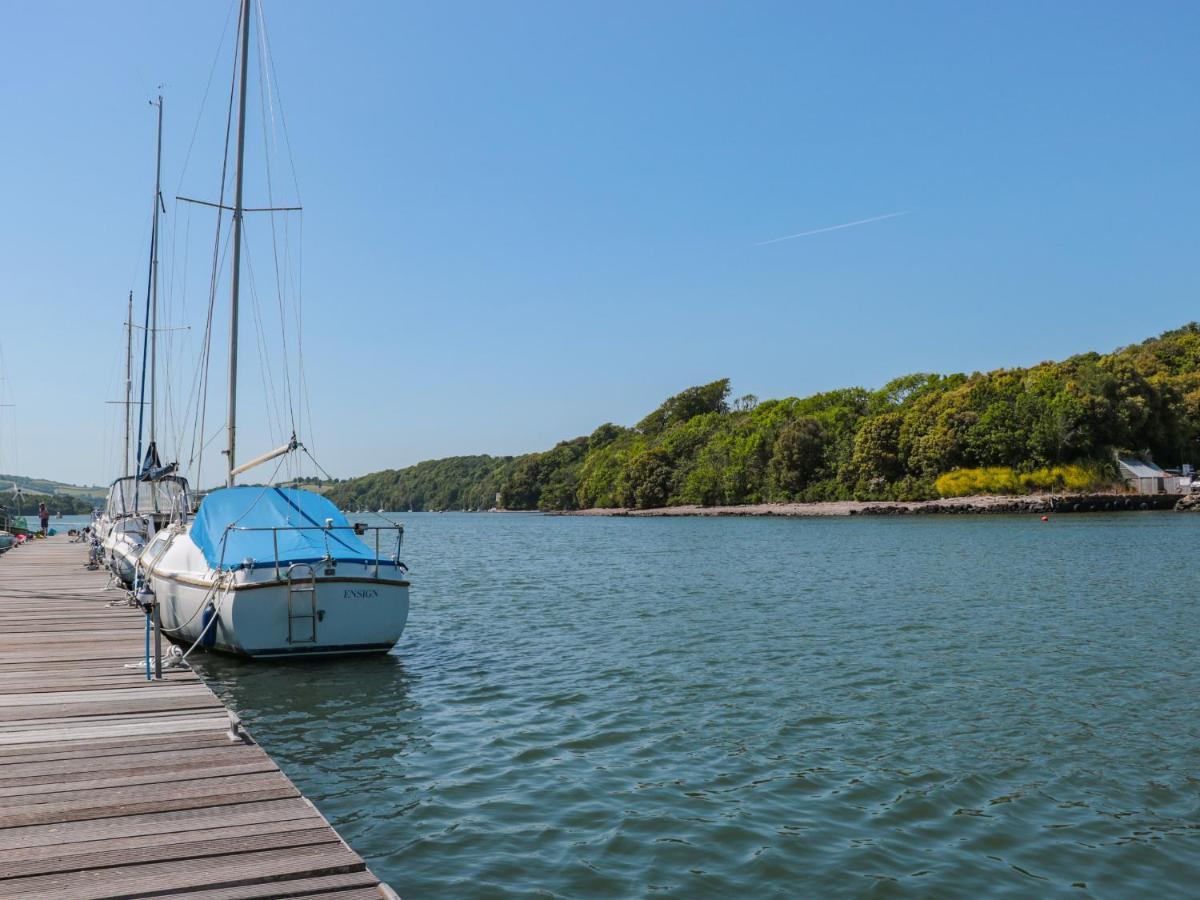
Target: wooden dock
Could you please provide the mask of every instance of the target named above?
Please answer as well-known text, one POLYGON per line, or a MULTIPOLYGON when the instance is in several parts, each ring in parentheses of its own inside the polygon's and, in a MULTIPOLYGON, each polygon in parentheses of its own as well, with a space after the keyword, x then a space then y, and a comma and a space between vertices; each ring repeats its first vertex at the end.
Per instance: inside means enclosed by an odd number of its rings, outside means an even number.
POLYGON ((143 671, 125 666, 144 658, 144 616, 138 609, 107 605, 122 594, 106 589, 107 574, 85 569, 86 547, 57 536, 0 555, 0 897, 77 898, 181 897, 196 900, 235 898, 334 897, 349 900, 395 898, 259 746, 230 737, 230 714, 197 675, 185 670, 166 670, 162 682, 147 681, 143 671))

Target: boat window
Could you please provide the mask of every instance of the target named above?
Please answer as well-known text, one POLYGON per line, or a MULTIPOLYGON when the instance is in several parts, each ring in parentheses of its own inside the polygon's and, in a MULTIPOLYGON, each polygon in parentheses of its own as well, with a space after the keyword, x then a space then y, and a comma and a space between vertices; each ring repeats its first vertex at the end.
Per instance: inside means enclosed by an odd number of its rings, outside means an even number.
POLYGON ((136 514, 158 513, 162 514, 183 513, 188 510, 186 482, 181 479, 166 479, 155 481, 140 481, 135 478, 121 478, 110 487, 107 505, 108 516, 115 517, 136 514))

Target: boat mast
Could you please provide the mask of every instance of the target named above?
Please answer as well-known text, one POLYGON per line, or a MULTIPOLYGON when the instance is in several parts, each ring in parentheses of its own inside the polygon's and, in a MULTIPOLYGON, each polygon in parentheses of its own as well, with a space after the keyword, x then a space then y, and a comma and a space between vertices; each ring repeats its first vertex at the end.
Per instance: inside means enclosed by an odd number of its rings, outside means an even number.
POLYGON ((159 213, 161 202, 161 170, 162 148, 163 100, 160 93, 155 104, 158 112, 156 161, 156 177, 152 231, 151 286, 151 330, 150 334, 151 350, 150 377, 151 381, 150 418, 150 445, 154 446, 156 439, 156 369, 158 266, 159 226, 159 213))
POLYGON ((226 451, 227 459, 227 487, 233 487, 235 479, 235 449, 238 331, 238 312, 242 239, 244 152, 245 138, 250 0, 241 0, 241 54, 240 65, 238 131, 232 240, 233 244, 230 329, 228 415, 227 426, 228 446, 226 451))
POLYGON ((132 474, 130 467, 130 454, 132 437, 131 426, 132 384, 132 350, 133 328, 132 314, 133 304, 133 292, 129 291, 127 318, 127 342, 125 392, 125 436, 124 459, 124 472, 127 477, 132 474))

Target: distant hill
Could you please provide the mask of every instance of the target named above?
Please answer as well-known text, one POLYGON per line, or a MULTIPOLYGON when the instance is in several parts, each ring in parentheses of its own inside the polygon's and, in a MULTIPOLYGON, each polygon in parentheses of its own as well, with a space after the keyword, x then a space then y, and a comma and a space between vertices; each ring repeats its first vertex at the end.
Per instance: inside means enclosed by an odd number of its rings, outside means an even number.
POLYGON ((343 509, 432 510, 488 509, 494 506, 496 495, 508 478, 516 458, 478 455, 453 457, 422 462, 404 469, 383 471, 326 486, 324 493, 333 502, 343 509))
POLYGON ((499 493, 501 508, 554 510, 601 507, 649 507, 852 499, 909 500, 998 491, 1088 489, 1117 480, 1113 452, 1131 453, 1169 466, 1200 461, 1200 325, 1192 324, 1108 353, 1091 352, 1029 367, 950 375, 919 373, 900 376, 877 390, 850 387, 811 396, 760 401, 751 395, 732 399, 728 379, 683 390, 630 428, 604 423, 589 436, 563 441, 548 451, 515 457, 452 457, 353 478, 330 487, 326 495, 343 509, 489 509, 499 493))
POLYGON ((15 483, 25 493, 21 505, 22 511, 27 513, 36 510, 38 503, 45 501, 53 513, 61 512, 66 515, 90 513, 94 507, 103 505, 107 492, 107 487, 92 485, 76 485, 45 479, 5 474, 0 474, 0 504, 15 509, 13 487, 15 483))

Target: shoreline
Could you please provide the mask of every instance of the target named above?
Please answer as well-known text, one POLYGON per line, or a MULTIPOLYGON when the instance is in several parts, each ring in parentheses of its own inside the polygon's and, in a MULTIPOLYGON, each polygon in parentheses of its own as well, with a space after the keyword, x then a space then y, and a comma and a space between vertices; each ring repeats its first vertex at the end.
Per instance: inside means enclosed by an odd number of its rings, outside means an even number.
POLYGON ((702 517, 808 517, 889 516, 923 514, 1042 514, 1055 513, 1172 510, 1184 495, 1173 494, 1084 493, 1080 494, 1035 494, 1018 496, 986 495, 919 501, 828 501, 801 503, 766 503, 737 506, 699 506, 691 505, 645 509, 623 508, 601 508, 550 513, 567 516, 655 517, 697 516, 702 517))

